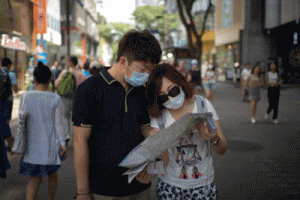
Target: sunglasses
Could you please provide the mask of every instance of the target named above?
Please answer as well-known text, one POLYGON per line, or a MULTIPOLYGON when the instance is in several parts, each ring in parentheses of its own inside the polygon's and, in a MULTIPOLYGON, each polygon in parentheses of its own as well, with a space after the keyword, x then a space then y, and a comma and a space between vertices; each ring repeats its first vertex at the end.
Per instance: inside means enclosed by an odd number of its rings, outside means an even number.
POLYGON ((158 96, 158 102, 162 104, 166 102, 167 100, 168 102, 168 96, 175 97, 180 94, 180 90, 179 86, 175 86, 170 90, 169 90, 168 94, 158 96))

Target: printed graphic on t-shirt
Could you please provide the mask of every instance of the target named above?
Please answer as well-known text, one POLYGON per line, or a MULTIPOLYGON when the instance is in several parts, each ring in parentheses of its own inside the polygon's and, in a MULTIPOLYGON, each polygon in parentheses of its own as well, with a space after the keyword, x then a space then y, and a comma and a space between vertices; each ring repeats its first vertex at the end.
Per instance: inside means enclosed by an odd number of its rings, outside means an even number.
POLYGON ((186 179, 191 178, 196 179, 203 175, 199 172, 197 165, 198 164, 199 164, 202 159, 198 150, 196 144, 193 144, 193 139, 194 133, 192 132, 186 136, 182 137, 179 142, 179 146, 177 148, 176 163, 182 167, 181 170, 181 174, 179 174, 179 178, 182 179, 186 179), (191 176, 187 174, 187 172, 189 168, 193 168, 191 176))

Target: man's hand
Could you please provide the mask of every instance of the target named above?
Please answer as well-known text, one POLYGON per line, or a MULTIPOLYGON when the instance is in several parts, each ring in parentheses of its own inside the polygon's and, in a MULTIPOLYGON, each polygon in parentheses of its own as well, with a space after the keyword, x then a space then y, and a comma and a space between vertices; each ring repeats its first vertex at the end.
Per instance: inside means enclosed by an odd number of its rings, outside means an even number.
POLYGON ((143 184, 148 184, 150 183, 152 179, 155 175, 149 175, 147 171, 147 166, 136 176, 136 180, 143 184))

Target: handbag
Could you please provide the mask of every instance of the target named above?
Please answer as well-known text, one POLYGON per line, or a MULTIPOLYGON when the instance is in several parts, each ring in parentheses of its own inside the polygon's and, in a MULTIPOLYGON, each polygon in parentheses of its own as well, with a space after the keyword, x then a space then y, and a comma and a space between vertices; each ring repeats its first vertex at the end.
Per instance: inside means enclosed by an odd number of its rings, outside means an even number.
POLYGON ((19 111, 18 126, 18 127, 12 150, 12 152, 19 154, 24 154, 26 150, 27 142, 27 115, 25 111, 25 100, 26 94, 25 92, 23 97, 22 104, 22 110, 19 111))

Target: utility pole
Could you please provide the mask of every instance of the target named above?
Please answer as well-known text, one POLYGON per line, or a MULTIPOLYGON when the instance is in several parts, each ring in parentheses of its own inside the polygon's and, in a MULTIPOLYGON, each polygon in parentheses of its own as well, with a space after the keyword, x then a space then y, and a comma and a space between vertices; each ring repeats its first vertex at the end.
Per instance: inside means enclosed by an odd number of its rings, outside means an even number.
POLYGON ((70 57, 70 20, 69 16, 70 12, 70 5, 69 0, 66 0, 66 32, 67 48, 67 57, 70 57))

